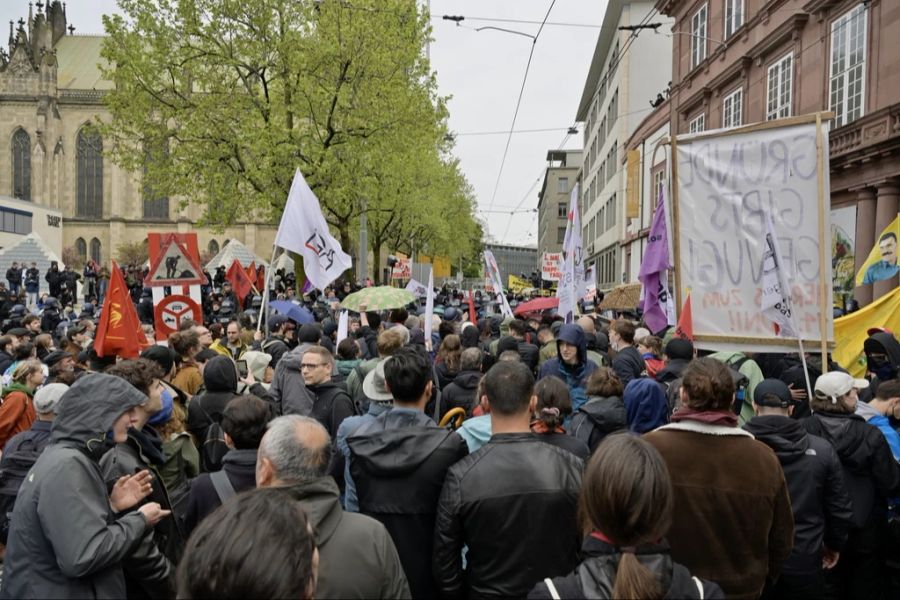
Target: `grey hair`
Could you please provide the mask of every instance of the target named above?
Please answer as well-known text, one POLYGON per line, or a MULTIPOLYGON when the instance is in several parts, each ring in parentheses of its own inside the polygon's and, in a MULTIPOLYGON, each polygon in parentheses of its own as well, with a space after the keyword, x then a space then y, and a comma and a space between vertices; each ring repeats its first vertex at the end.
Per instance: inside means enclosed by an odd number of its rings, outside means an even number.
POLYGON ((267 430, 258 450, 259 456, 267 458, 271 461, 277 478, 286 481, 306 481, 324 476, 328 472, 333 452, 330 436, 323 426, 315 419, 298 415, 286 415, 275 418, 268 423, 267 430), (326 442, 320 447, 308 447, 298 431, 299 427, 304 424, 321 430, 326 442))
POLYGON ((472 347, 474 348, 467 348, 462 351, 460 359, 460 371, 475 371, 481 369, 483 357, 482 351, 478 348, 472 347))
POLYGON ((400 330, 403 335, 403 346, 409 344, 411 335, 410 330, 404 326, 400 325, 402 326, 398 326, 400 330))

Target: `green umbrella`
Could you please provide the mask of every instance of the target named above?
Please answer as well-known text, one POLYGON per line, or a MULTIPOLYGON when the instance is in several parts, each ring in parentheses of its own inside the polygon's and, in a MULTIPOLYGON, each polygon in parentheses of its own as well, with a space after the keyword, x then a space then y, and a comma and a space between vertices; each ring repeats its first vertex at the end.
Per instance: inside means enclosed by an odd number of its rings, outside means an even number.
POLYGON ((376 311, 403 307, 410 303, 415 301, 416 297, 413 293, 403 289, 386 286, 364 288, 345 297, 341 304, 343 308, 360 313, 360 307, 364 305, 366 311, 376 311))

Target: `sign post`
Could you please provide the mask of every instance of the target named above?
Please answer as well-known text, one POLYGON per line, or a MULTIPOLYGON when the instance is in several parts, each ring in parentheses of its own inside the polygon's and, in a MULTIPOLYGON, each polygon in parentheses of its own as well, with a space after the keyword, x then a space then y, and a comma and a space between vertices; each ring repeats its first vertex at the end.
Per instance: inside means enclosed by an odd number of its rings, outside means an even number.
POLYGON ((148 247, 150 251, 150 269, 144 283, 152 289, 154 308, 156 338, 158 342, 165 342, 170 334, 176 332, 182 321, 188 318, 197 323, 202 323, 202 306, 201 285, 204 281, 204 276, 201 268, 196 233, 148 233, 148 247), (171 294, 165 295, 165 287, 170 288, 171 294))

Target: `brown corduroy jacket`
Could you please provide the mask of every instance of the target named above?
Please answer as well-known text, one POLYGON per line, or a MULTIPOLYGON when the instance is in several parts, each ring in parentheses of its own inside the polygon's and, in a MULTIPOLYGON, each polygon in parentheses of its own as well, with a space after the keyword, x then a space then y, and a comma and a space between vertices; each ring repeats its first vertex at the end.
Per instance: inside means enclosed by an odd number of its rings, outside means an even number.
POLYGON ((675 498, 673 520, 668 536, 673 560, 686 566, 694 575, 718 583, 729 598, 756 598, 761 594, 767 578, 775 580, 793 545, 793 519, 789 495, 779 461, 771 449, 743 430, 693 421, 682 421, 662 427, 643 436, 663 455, 672 478, 675 498))

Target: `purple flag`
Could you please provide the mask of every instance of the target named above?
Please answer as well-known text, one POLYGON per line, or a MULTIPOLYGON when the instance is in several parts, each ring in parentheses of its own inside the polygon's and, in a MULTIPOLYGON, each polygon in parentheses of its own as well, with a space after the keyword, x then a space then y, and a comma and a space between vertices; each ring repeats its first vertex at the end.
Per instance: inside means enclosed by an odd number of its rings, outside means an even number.
POLYGON ((655 333, 660 331, 666 327, 668 323, 666 311, 668 292, 666 271, 669 267, 669 262, 665 212, 662 189, 660 191, 659 202, 654 216, 649 234, 649 240, 640 269, 639 279, 643 287, 643 296, 642 307, 644 320, 651 332, 655 333))

